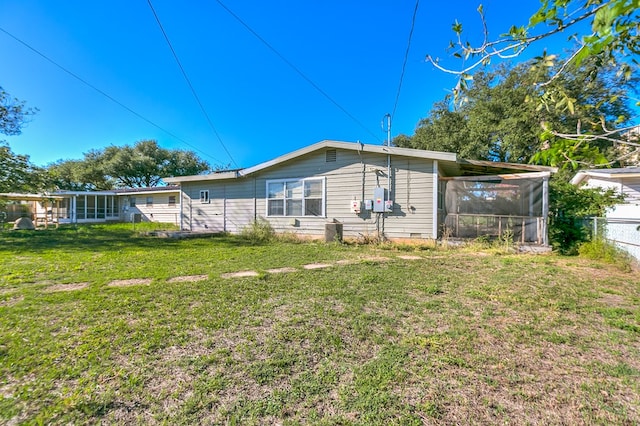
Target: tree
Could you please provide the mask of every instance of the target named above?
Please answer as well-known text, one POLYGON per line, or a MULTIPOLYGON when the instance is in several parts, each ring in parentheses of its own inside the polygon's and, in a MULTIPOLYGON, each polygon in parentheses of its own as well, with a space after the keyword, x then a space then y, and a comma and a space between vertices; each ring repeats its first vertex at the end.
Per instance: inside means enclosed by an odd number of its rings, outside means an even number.
POLYGON ((12 152, 10 148, 7 144, 0 142, 0 193, 7 192, 39 192, 47 189, 48 183, 44 170, 32 164, 29 160, 29 156, 16 154, 12 152))
MULTIPOLYGON (((11 149, 4 141, 0 141, 0 192, 36 192, 44 190, 47 185, 46 177, 42 169, 38 168, 29 161, 29 156, 16 154, 11 149)), ((19 135, 24 124, 30 115, 34 114, 37 110, 25 107, 25 103, 11 96, 0 86, 0 133, 7 135, 19 135)))
POLYGON ((59 189, 83 190, 98 190, 129 187, 150 187, 162 184, 162 177, 195 175, 210 171, 210 166, 191 151, 171 150, 160 147, 155 140, 145 140, 137 142, 134 146, 110 146, 103 150, 92 150, 84 154, 84 160, 71 160, 59 161, 50 165, 48 169, 59 189))
MULTIPOLYGON (((640 36, 637 24, 640 20, 640 3, 636 0, 540 0, 541 5, 537 12, 531 16, 528 23, 523 25, 513 25, 507 33, 494 40, 490 40, 482 5, 478 9, 484 30, 484 38, 482 43, 476 46, 463 40, 463 24, 457 21, 451 26, 456 38, 450 42, 449 49, 455 49, 454 56, 465 61, 462 69, 454 70, 441 66, 438 59, 428 55, 426 59, 442 71, 458 75, 460 79, 454 91, 463 90, 470 73, 480 67, 490 64, 494 58, 505 59, 512 59, 520 55, 533 44, 561 32, 575 31, 569 38, 576 43, 577 47, 568 59, 564 60, 545 84, 557 77, 570 65, 580 66, 585 59, 592 58, 597 66, 612 65, 620 69, 621 74, 630 77, 632 65, 637 65, 637 59, 633 56, 640 53, 640 36), (584 22, 591 24, 586 31, 577 25, 584 22), (470 59, 472 64, 466 64, 470 59)), ((537 64, 544 67, 554 66, 558 58, 556 54, 549 54, 545 52, 536 58, 537 64)))
POLYGON ((0 133, 11 136, 21 134, 22 128, 29 116, 33 115, 38 109, 26 108, 25 103, 13 97, 9 94, 0 86, 0 133))
POLYGON ((99 158, 101 154, 95 151, 89 151, 85 156, 84 160, 60 160, 47 166, 47 170, 53 186, 58 189, 78 191, 107 190, 114 189, 115 185, 113 179, 106 175, 99 158))
POLYGON ((625 96, 631 85, 630 81, 615 75, 615 70, 607 68, 602 70, 594 81, 585 84, 585 74, 589 72, 589 67, 570 67, 552 84, 562 85, 574 100, 573 114, 565 109, 551 106, 542 107, 531 99, 538 93, 534 82, 547 75, 547 70, 532 68, 529 62, 511 68, 503 64, 494 69, 477 71, 472 84, 465 93, 465 102, 454 108, 448 98, 435 104, 429 116, 419 122, 414 135, 410 137, 403 135, 393 140, 395 145, 425 149, 457 152, 463 158, 524 163, 532 161, 556 166, 573 165, 569 159, 579 156, 581 162, 605 163, 615 156, 612 143, 604 141, 585 143, 569 156, 564 151, 556 149, 554 158, 546 146, 553 142, 553 134, 544 132, 542 126, 568 133, 580 123, 583 129, 596 134, 603 118, 607 126, 626 122, 631 112, 625 96))
MULTIPOLYGON (((564 60, 556 53, 549 53, 545 50, 534 59, 534 67, 550 71, 545 78, 533 82, 536 92, 534 98, 540 108, 564 109, 573 114, 576 101, 562 84, 556 84, 569 69, 582 67, 587 69, 583 83, 589 84, 597 80, 599 72, 605 68, 615 68, 619 77, 630 81, 638 67, 638 54, 640 50, 640 37, 638 23, 640 19, 640 2, 636 0, 540 0, 541 6, 525 25, 515 25, 505 34, 491 41, 481 5, 478 9, 484 30, 484 41, 477 46, 463 40, 463 25, 456 21, 452 27, 456 39, 449 44, 454 56, 461 59, 463 66, 456 70, 441 66, 438 60, 429 55, 426 59, 439 69, 458 76, 458 81, 452 92, 456 102, 464 101, 467 89, 475 84, 472 72, 491 63, 492 59, 509 59, 516 58, 532 45, 556 34, 574 31, 569 38, 574 42, 572 53, 564 60)), ((601 117, 591 125, 591 129, 585 129, 584 122, 578 120, 574 129, 562 130, 546 125, 544 131, 550 150, 536 158, 540 162, 570 164, 572 168, 593 166, 595 158, 600 167, 622 159, 628 154, 623 148, 618 158, 607 162, 593 146, 601 141, 612 142, 635 150, 639 145, 619 136, 634 126, 620 127, 620 122, 612 127, 601 117)))

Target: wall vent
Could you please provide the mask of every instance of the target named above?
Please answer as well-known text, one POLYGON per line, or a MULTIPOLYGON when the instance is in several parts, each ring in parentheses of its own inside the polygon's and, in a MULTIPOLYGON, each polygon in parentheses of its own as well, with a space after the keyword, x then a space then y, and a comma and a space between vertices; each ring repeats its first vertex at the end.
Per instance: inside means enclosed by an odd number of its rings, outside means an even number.
POLYGON ((326 162, 336 162, 337 157, 337 153, 335 149, 331 149, 326 151, 326 162))

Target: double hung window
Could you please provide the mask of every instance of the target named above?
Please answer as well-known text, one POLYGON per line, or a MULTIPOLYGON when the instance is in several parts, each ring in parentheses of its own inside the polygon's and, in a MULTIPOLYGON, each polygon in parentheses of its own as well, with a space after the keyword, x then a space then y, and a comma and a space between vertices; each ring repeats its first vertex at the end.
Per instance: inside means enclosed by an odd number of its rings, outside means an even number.
POLYGON ((295 217, 302 216, 322 217, 325 216, 325 178, 311 178, 307 179, 288 179, 267 181, 267 216, 291 216, 295 217))

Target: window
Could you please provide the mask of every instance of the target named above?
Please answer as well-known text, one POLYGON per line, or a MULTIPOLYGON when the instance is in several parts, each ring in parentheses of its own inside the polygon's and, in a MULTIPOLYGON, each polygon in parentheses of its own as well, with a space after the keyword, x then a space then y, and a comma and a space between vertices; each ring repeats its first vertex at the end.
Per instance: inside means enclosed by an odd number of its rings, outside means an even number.
POLYGON ((307 216, 324 217, 324 178, 315 178, 310 179, 267 181, 267 216, 307 216))
POLYGON ((171 206, 175 206, 176 204, 176 196, 174 195, 168 197, 168 205, 171 206))
POLYGON ((136 198, 134 197, 130 197, 129 200, 129 205, 131 208, 136 207, 136 198))
POLYGON ((152 196, 148 196, 147 198, 146 196, 146 206, 148 207, 152 207, 153 205, 153 198, 152 196))
POLYGON ((200 190, 200 203, 209 203, 209 191, 207 190, 200 190))

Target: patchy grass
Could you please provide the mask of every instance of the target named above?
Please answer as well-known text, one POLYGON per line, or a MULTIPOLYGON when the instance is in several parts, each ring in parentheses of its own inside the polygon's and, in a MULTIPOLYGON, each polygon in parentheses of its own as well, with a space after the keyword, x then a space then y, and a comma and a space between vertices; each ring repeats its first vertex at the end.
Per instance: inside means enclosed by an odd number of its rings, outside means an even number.
POLYGON ((224 235, 183 241, 139 236, 128 224, 0 234, 0 423, 59 424, 91 423, 132 424, 355 424, 639 424, 640 414, 640 284, 636 273, 621 271, 599 261, 558 257, 400 247, 375 247, 274 241, 264 244, 224 235), (224 274, 255 270, 255 276, 223 278, 224 274), (311 264, 326 264, 332 267, 304 269, 311 264))

